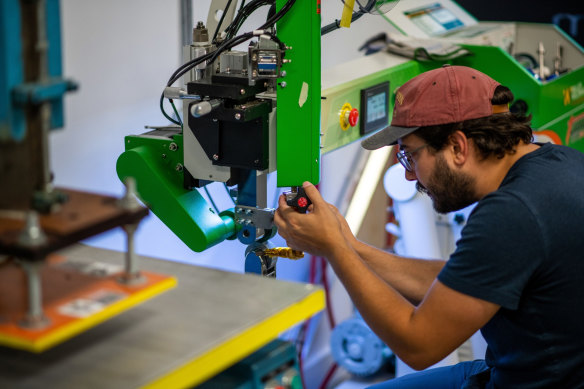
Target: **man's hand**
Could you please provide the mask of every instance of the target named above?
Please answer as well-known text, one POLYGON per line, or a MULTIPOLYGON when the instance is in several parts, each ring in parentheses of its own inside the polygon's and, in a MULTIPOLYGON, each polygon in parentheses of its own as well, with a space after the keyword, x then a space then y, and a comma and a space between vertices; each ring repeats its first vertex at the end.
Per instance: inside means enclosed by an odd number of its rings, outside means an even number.
POLYGON ((347 242, 348 242, 354 249, 359 242, 351 230, 349 224, 337 208, 331 204, 327 204, 331 210, 335 215, 339 224, 344 237, 347 242))
POLYGON ((301 214, 286 204, 285 196, 279 197, 279 205, 274 217, 274 222, 278 229, 279 234, 284 238, 289 246, 294 249, 308 252, 314 255, 328 257, 332 250, 337 246, 347 245, 336 214, 324 200, 314 185, 308 182, 304 182, 303 187, 307 195, 313 203, 309 208, 307 214, 301 214))

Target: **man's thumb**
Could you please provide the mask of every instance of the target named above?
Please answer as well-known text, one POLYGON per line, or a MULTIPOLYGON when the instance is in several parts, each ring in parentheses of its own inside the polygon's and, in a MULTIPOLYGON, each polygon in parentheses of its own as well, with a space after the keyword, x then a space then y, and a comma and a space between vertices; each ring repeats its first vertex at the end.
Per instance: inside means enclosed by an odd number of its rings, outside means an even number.
POLYGON ((323 202, 325 202, 324 201, 317 188, 311 183, 307 181, 303 183, 303 190, 304 188, 306 194, 311 201, 315 204, 319 204, 323 202))

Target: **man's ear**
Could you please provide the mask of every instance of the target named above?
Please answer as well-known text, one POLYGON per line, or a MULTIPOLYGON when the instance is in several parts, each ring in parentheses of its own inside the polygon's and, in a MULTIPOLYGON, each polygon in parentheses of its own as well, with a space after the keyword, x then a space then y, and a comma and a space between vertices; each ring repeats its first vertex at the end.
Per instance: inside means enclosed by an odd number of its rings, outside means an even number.
POLYGON ((452 152, 452 156, 454 164, 463 164, 467 160, 469 152, 469 140, 466 136, 462 131, 458 130, 451 134, 449 138, 449 145, 452 152))

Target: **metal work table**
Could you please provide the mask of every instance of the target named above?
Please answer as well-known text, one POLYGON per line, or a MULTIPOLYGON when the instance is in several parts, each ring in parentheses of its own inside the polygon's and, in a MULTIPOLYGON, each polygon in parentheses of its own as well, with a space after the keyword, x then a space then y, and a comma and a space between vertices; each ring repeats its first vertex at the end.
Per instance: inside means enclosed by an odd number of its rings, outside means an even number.
MULTIPOLYGON (((274 339, 282 332, 324 308, 324 295, 321 289, 312 285, 278 281, 253 275, 239 274, 142 257, 140 263, 140 268, 176 276, 178 286, 39 355, 20 350, 0 347, 0 388, 109 388, 172 388, 191 387, 203 382, 274 339)), ((73 261, 123 263, 123 253, 93 248, 79 245, 62 253, 73 261)))

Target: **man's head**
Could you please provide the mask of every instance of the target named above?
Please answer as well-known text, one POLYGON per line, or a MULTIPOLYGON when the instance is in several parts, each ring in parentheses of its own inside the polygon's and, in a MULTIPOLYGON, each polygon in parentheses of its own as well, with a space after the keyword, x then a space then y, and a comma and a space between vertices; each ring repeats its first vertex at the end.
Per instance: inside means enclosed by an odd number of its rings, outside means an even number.
POLYGON ((419 75, 402 86, 397 91, 393 119, 391 125, 361 142, 364 148, 374 149, 393 144, 400 143, 400 161, 406 168, 406 178, 418 181, 417 187, 432 198, 436 210, 444 213, 462 208, 478 200, 480 196, 477 192, 477 181, 480 177, 470 161, 486 160, 492 156, 498 159, 515 152, 515 147, 521 142, 530 143, 532 135, 528 117, 512 115, 507 108, 513 97, 511 91, 484 74, 468 67, 446 66, 419 75))

